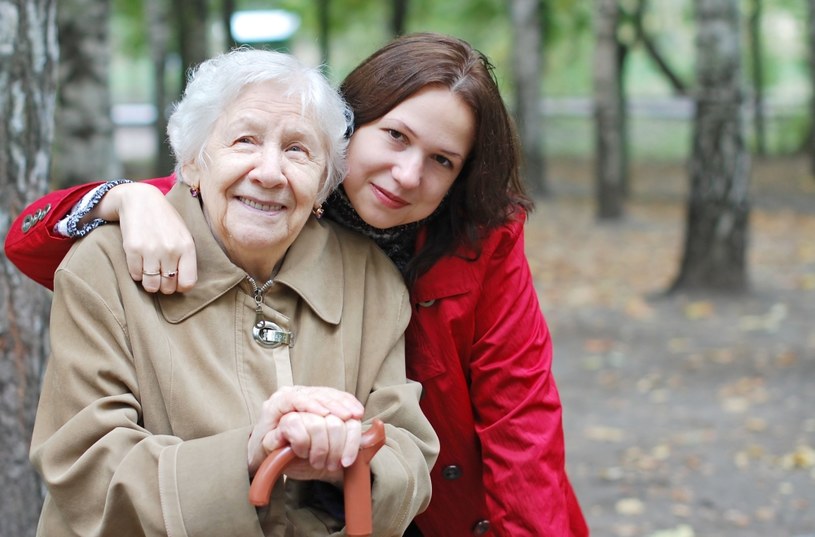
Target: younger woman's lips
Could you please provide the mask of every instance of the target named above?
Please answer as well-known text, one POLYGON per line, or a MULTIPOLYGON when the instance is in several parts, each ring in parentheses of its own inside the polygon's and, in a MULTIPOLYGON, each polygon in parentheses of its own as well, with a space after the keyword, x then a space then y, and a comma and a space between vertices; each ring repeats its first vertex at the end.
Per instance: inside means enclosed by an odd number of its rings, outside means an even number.
POLYGON ((400 208, 409 205, 407 201, 375 185, 371 185, 375 195, 381 202, 389 207, 394 208, 400 208))

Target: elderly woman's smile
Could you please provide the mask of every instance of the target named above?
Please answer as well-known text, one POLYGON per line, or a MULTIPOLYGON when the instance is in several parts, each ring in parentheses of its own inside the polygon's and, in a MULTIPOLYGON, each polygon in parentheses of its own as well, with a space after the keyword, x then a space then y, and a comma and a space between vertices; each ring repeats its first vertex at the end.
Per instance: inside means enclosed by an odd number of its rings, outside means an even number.
POLYGON ((242 197, 239 200, 250 207, 264 212, 267 212, 283 210, 284 206, 279 204, 265 203, 242 197))
POLYGON ((199 187, 206 217, 214 235, 232 261, 257 278, 265 280, 293 242, 311 214, 326 173, 325 147, 314 125, 316 118, 305 117, 299 100, 287 97, 274 82, 251 84, 230 104, 221 118, 217 121, 205 147, 205 166, 191 162, 186 168, 185 181, 199 187))

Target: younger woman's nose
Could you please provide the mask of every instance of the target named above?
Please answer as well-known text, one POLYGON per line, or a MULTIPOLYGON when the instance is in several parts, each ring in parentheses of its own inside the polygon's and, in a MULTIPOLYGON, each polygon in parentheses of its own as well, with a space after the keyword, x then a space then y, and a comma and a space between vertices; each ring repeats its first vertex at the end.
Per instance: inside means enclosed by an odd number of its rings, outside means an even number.
POLYGON ((416 188, 420 183, 422 178, 423 162, 423 156, 417 152, 406 151, 401 154, 399 159, 392 168, 392 174, 395 180, 404 188, 416 188))

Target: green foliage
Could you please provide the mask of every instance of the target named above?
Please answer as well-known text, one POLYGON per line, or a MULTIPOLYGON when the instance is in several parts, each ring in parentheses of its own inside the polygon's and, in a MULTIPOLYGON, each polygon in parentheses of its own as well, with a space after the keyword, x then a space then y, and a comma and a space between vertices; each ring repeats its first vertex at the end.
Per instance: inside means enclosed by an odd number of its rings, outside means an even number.
POLYGON ((549 46, 564 42, 569 43, 591 34, 593 21, 593 2, 588 2, 584 0, 542 0, 542 21, 545 43, 549 46))
POLYGON ((146 25, 145 8, 143 0, 113 0, 112 7, 113 14, 111 23, 112 27, 111 35, 116 53, 135 59, 148 54, 148 47, 146 25))

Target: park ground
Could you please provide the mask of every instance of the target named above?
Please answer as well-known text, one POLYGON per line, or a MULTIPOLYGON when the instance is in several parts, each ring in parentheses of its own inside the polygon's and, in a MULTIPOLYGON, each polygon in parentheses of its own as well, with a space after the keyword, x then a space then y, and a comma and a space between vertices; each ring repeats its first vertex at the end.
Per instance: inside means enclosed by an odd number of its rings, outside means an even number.
POLYGON ((554 196, 540 200, 527 228, 527 251, 543 309, 553 334, 555 350, 554 370, 563 402, 569 474, 595 537, 815 537, 815 182, 803 157, 753 161, 749 261, 750 293, 739 297, 707 295, 663 295, 678 271, 684 235, 684 203, 688 180, 682 164, 638 164, 633 167, 632 192, 624 220, 600 224, 594 217, 591 162, 551 160, 547 172, 554 196))

